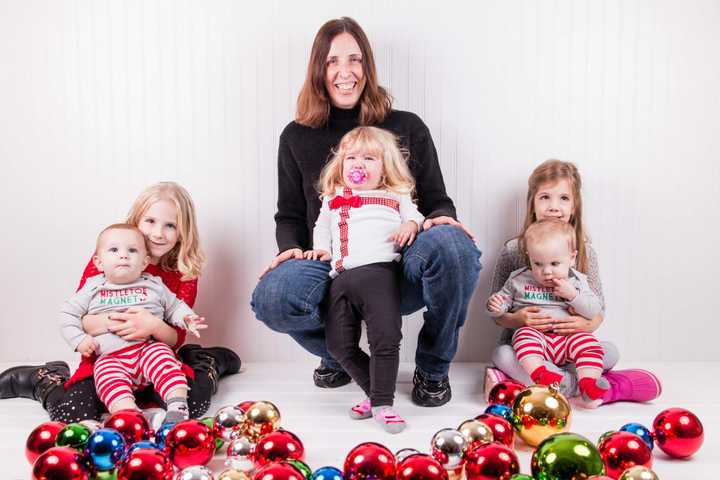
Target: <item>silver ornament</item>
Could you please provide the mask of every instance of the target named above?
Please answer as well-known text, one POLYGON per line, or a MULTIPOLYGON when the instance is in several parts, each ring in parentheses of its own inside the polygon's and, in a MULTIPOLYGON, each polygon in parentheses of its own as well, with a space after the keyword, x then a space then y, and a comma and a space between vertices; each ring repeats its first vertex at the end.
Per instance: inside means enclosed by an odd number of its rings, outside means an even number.
POLYGON ((435 433, 431 442, 431 450, 433 458, 439 462, 445 470, 454 470, 462 465, 463 455, 465 449, 467 445, 467 440, 460 431, 454 429, 446 428, 435 433))
POLYGON ((233 435, 233 433, 241 429, 245 421, 245 416, 240 409, 233 406, 228 406, 220 408, 213 419, 216 432, 225 442, 230 441, 233 435))
POLYGON ((225 462, 225 465, 242 472, 252 472, 254 469, 254 462, 249 458, 254 445, 247 437, 242 436, 238 436, 231 439, 228 445, 227 452, 227 458, 225 462))
POLYGON ((412 448, 405 448, 398 450, 395 454, 396 459, 397 463, 399 463, 411 455, 418 454, 422 453, 417 450, 412 448))
POLYGON ((190 466, 183 469, 175 475, 175 480, 214 480, 213 473, 210 469, 204 466, 190 466))

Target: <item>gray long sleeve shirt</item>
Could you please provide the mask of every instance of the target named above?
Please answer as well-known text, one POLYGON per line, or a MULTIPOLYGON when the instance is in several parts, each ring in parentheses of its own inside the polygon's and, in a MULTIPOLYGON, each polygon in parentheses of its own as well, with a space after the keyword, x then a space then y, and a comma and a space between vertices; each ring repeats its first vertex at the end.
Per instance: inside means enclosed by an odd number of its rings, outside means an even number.
MULTIPOLYGON (((60 329, 63 337, 74 351, 87 334, 83 330, 81 320, 86 314, 99 314, 113 312, 122 312, 131 307, 142 307, 157 317, 162 318, 171 325, 186 329, 185 316, 195 314, 190 307, 174 295, 164 284, 160 278, 143 272, 138 280, 129 284, 118 285, 111 283, 101 274, 88 279, 83 287, 62 305, 60 315, 60 329)), ((128 341, 113 333, 107 332, 94 337, 99 346, 97 355, 104 355, 141 341, 128 341)))
POLYGON ((572 307, 581 317, 592 318, 602 311, 602 302, 589 286, 585 275, 576 270, 571 268, 568 279, 577 291, 577 295, 571 302, 553 294, 553 287, 546 287, 538 284, 529 268, 523 267, 512 272, 499 293, 506 298, 501 310, 497 312, 487 312, 491 317, 498 317, 509 311, 516 311, 526 307, 535 306, 540 307, 543 312, 554 318, 562 318, 568 316, 568 308, 572 307))

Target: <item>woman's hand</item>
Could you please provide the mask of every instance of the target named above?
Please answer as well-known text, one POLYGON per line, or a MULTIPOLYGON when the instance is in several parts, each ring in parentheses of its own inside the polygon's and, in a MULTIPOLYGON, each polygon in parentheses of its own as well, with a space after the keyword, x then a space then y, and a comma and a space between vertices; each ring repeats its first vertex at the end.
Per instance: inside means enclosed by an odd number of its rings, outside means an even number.
POLYGON ((507 313, 497 318, 496 323, 506 328, 516 329, 525 326, 532 327, 540 331, 548 331, 553 329, 553 319, 539 307, 532 306, 523 308, 513 313, 507 313))
POLYGON ((414 221, 411 220, 404 223, 391 235, 389 239, 395 243, 399 247, 410 246, 413 242, 417 234, 419 228, 418 224, 414 221))
POLYGON ((262 272, 258 278, 258 280, 262 279, 265 274, 279 265, 285 261, 291 259, 303 259, 303 251, 298 248, 294 248, 285 251, 281 253, 276 256, 268 267, 262 272))
POLYGON ((590 333, 594 331, 593 322, 583 317, 575 315, 572 315, 567 317, 554 320, 553 332, 559 335, 568 335, 585 332, 590 333))
POLYGON ((145 340, 153 336, 160 325, 164 324, 163 320, 156 317, 142 307, 129 307, 124 313, 110 313, 108 329, 111 332, 116 334, 125 340, 145 340))
POLYGON ((328 262, 333 258, 330 253, 324 250, 309 250, 303 253, 304 259, 313 260, 317 260, 321 261, 328 262))
POLYGON ((423 223, 423 230, 428 230, 436 225, 450 225, 455 226, 461 228, 473 241, 477 241, 476 240, 475 236, 462 224, 456 220, 451 217, 447 216, 441 216, 429 219, 426 219, 423 223))

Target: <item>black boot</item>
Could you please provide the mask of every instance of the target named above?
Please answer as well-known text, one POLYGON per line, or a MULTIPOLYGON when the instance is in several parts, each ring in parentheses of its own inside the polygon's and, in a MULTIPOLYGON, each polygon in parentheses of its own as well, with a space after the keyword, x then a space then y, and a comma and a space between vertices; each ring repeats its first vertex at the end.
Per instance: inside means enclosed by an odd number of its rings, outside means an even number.
POLYGON ((45 403, 44 402, 49 392, 58 386, 62 386, 69 378, 69 368, 66 362, 60 361, 53 361, 40 366, 20 366, 11 368, 0 373, 0 398, 4 399, 9 398, 28 398, 45 403))
POLYGON ((213 383, 213 395, 217 389, 217 380, 226 375, 238 373, 241 365, 241 361, 238 355, 230 349, 223 347, 209 347, 205 348, 196 344, 185 344, 177 352, 185 364, 196 370, 207 372, 213 383))

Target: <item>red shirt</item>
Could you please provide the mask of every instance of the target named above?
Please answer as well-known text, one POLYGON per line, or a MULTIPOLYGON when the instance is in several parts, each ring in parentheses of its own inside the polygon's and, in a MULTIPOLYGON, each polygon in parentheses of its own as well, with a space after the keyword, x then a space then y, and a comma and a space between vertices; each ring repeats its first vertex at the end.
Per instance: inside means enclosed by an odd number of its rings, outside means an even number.
MULTIPOLYGON (((197 278, 186 281, 181 280, 182 274, 177 271, 165 271, 158 266, 150 264, 144 271, 152 275, 160 277, 165 285, 180 299, 192 308, 195 302, 197 291, 197 278)), ((92 376, 94 366, 97 356, 94 354, 89 357, 82 356, 81 361, 78 368, 71 377, 65 384, 66 389, 76 383, 92 376)), ((91 258, 87 265, 80 280, 77 290, 81 290, 87 279, 102 273, 95 266, 91 258)), ((186 332, 183 328, 174 327, 177 333, 177 341, 175 345, 171 347, 175 352, 185 342, 186 332)), ((183 373, 190 378, 194 378, 194 372, 188 365, 182 364, 183 373)))

